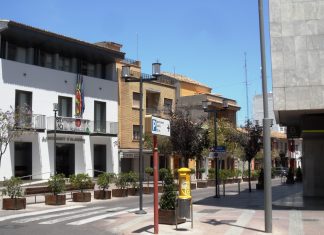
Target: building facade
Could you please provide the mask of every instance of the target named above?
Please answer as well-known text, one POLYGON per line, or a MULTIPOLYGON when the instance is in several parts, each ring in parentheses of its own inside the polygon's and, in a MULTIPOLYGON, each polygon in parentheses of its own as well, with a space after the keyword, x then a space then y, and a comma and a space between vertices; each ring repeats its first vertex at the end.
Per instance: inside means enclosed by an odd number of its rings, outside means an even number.
POLYGON ((302 160, 303 174, 303 192, 305 196, 324 196, 324 174, 323 170, 324 162, 323 158, 324 152, 324 68, 323 64, 324 54, 323 42, 324 40, 324 30, 323 26, 324 14, 324 2, 320 0, 299 1, 289 0, 269 0, 271 51, 273 91, 274 109, 277 122, 282 125, 287 127, 287 138, 297 138, 301 137, 303 140, 303 156, 302 160))
MULTIPOLYGON (((100 171, 118 172, 118 86, 116 61, 124 58, 124 53, 114 49, 114 43, 111 43, 112 48, 107 48, 18 23, 13 21, 0 20, 0 110, 9 110, 10 106, 15 108, 27 105, 30 111, 30 116, 28 123, 28 128, 23 135, 11 142, 3 157, 0 168, 0 177, 7 177, 16 176, 35 179, 46 179, 55 173, 63 173, 67 176, 78 173, 87 173, 91 176, 97 175, 100 171), (55 121, 53 107, 53 103, 57 103, 57 117, 55 121), (56 133, 56 146, 54 146, 54 133, 56 133)), ((25 129, 25 124, 18 121, 17 126, 25 129)))

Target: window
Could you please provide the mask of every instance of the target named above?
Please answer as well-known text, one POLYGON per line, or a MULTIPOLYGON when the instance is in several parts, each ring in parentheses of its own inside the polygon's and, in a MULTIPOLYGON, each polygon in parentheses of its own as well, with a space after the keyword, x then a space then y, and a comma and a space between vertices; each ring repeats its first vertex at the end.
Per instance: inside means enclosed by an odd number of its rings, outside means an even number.
POLYGON ((133 92, 133 107, 136 108, 140 108, 140 93, 133 92))
POLYGON ((95 101, 94 104, 94 128, 95 132, 107 133, 106 132, 106 103, 104 102, 95 101))
POLYGON ((40 65, 47 68, 53 68, 54 60, 53 55, 42 51, 40 55, 40 65))
POLYGON ((169 113, 170 113, 171 110, 172 112, 172 99, 164 98, 164 112, 169 113))
POLYGON ((140 126, 138 125, 133 125, 133 140, 140 140, 140 126))
POLYGON ((15 107, 18 114, 18 118, 16 120, 16 125, 20 127, 30 127, 32 123, 32 92, 17 90, 16 89, 15 100, 15 107))
POLYGON ((62 57, 60 55, 59 62, 59 68, 60 70, 70 72, 71 70, 71 64, 70 60, 71 62, 70 58, 62 57))
POLYGON ((72 98, 70 97, 59 96, 58 99, 59 110, 58 111, 58 115, 64 117, 72 117, 72 98))

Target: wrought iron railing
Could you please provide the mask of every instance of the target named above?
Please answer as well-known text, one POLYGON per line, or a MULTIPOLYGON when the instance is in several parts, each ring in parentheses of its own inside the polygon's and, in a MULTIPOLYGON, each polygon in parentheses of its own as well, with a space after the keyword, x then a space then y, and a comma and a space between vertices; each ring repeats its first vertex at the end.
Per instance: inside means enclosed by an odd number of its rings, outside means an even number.
MULTIPOLYGON (((57 117, 56 122, 56 129, 57 131, 68 132, 79 132, 92 134, 90 133, 114 134, 118 134, 118 122, 98 121, 91 121, 87 119, 76 118, 68 117, 57 117)), ((54 117, 48 117, 47 120, 47 129, 50 130, 54 130, 54 117)))

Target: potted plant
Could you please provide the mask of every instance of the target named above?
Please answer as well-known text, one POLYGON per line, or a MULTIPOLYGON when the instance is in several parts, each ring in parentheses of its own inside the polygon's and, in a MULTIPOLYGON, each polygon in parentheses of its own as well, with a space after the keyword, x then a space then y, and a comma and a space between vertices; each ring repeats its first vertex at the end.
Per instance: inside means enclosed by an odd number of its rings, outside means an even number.
POLYGON ((70 181, 73 187, 81 191, 79 192, 73 193, 73 201, 76 202, 90 202, 91 200, 91 193, 89 192, 84 192, 84 190, 90 188, 92 184, 91 178, 90 178, 88 174, 80 173, 79 174, 70 176, 70 181))
POLYGON ((295 181, 298 182, 302 182, 302 171, 300 167, 298 167, 296 171, 296 177, 295 181))
POLYGON ((15 177, 11 177, 9 180, 5 180, 3 184, 5 188, 1 191, 3 195, 7 195, 10 197, 8 198, 3 198, 3 209, 6 210, 14 210, 25 209, 26 207, 26 198, 22 198, 22 190, 21 186, 22 182, 20 178, 15 177))
POLYGON ((108 190, 109 187, 112 181, 115 177, 115 175, 114 173, 110 173, 104 172, 98 175, 97 183, 99 188, 99 190, 94 190, 94 198, 97 199, 111 199, 111 191, 108 190))
MULTIPOLYGON (((171 225, 175 224, 175 216, 176 196, 176 191, 177 189, 175 183, 174 185, 174 180, 173 176, 170 171, 165 177, 164 180, 163 193, 161 196, 159 203, 160 208, 159 209, 159 223, 162 224, 167 224, 171 225)), ((185 222, 185 220, 181 219, 183 220, 178 221, 178 223, 185 222)))
POLYGON ((229 170, 225 169, 221 169, 219 172, 219 177, 222 183, 223 187, 223 195, 225 198, 225 185, 230 173, 229 170))
POLYGON ((129 187, 128 190, 128 195, 129 195, 133 196, 138 195, 138 185, 139 177, 137 173, 132 171, 131 170, 128 174, 127 181, 129 187))
POLYGON ((146 166, 145 171, 147 182, 147 187, 143 187, 143 193, 145 194, 149 194, 153 193, 153 187, 151 187, 149 186, 150 180, 150 176, 153 175, 153 168, 151 167, 147 167, 146 166))
POLYGON ((127 186, 128 188, 128 181, 127 183, 128 177, 128 173, 119 173, 116 179, 115 184, 117 188, 112 190, 112 196, 115 197, 127 197, 128 195, 128 191, 127 186))
POLYGON ((200 168, 198 169, 199 177, 200 180, 197 181, 197 188, 206 188, 207 186, 207 181, 202 181, 202 174, 205 173, 206 169, 204 168, 200 168))
POLYGON ((286 183, 289 184, 294 184, 295 180, 294 179, 294 172, 292 167, 290 167, 288 172, 287 177, 286 183))
POLYGON ((48 205, 65 205, 66 203, 66 196, 65 194, 61 194, 65 191, 65 178, 64 174, 57 174, 55 175, 50 177, 48 181, 48 187, 52 193, 53 194, 46 194, 45 197, 45 204, 48 205))
POLYGON ((159 193, 162 193, 163 191, 163 189, 165 178, 167 175, 168 174, 172 172, 168 169, 166 168, 162 168, 160 169, 159 170, 159 180, 162 181, 162 186, 159 186, 158 189, 159 193))
POLYGON ((265 189, 264 188, 264 172, 262 167, 259 173, 258 179, 258 183, 256 185, 256 189, 261 190, 265 189))

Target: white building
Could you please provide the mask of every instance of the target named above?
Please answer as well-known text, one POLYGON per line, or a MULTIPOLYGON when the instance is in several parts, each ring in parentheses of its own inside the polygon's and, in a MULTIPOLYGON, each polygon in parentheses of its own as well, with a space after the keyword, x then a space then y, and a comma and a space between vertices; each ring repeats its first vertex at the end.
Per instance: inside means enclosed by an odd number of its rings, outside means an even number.
MULTIPOLYGON (((124 54, 114 48, 119 44, 111 43, 106 43, 106 47, 99 46, 11 21, 0 20, 0 109, 5 110, 26 104, 32 109, 32 117, 29 121, 30 130, 9 145, 0 166, 0 177, 23 176, 31 175, 33 179, 46 179, 55 172, 67 175, 86 172, 91 176, 101 171, 118 172, 118 141, 117 137, 118 125, 118 85, 116 71, 116 60, 124 58, 124 54), (76 117, 76 86, 78 77, 83 79, 84 102, 85 108, 82 116, 76 117), (56 154, 54 158, 54 118, 53 103, 58 103, 58 107, 56 127, 56 154)), ((22 127, 26 124, 17 123, 22 127)))

